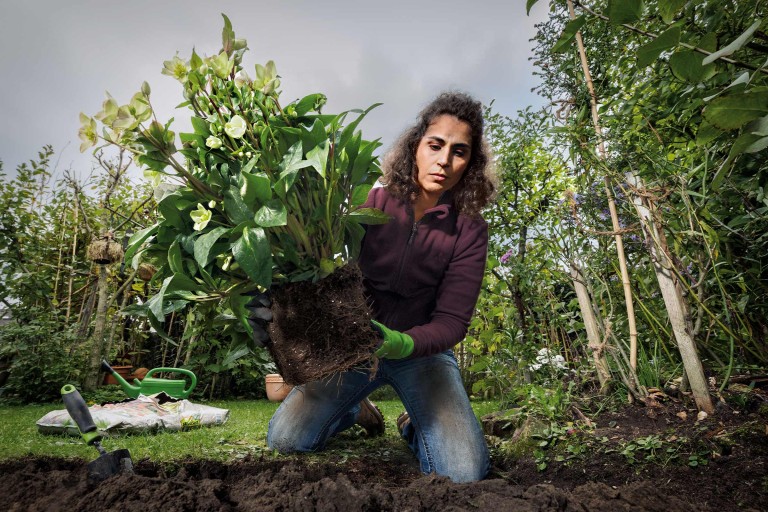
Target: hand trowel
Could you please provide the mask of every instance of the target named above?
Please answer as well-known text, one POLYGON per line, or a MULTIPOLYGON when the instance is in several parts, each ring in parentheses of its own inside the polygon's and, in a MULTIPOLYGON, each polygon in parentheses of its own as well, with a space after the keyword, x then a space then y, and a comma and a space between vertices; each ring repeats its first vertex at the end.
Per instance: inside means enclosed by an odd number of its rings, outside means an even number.
POLYGON ((88 480, 93 483, 97 483, 119 473, 133 473, 133 465, 128 449, 123 449, 107 452, 101 445, 102 436, 93 420, 88 407, 81 395, 74 386, 68 384, 61 388, 61 392, 64 403, 69 414, 76 423, 86 444, 95 446, 100 454, 98 458, 88 464, 88 480))

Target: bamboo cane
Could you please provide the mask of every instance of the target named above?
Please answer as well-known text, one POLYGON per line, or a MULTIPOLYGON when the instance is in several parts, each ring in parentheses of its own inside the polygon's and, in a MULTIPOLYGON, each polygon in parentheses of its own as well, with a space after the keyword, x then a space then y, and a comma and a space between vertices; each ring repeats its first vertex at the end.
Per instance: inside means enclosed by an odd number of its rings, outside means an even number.
MULTIPOLYGON (((629 330, 630 348, 629 364, 632 372, 636 373, 637 357, 637 331, 632 292, 627 268, 622 236, 619 231, 620 227, 615 202, 611 188, 609 178, 605 175, 604 183, 613 229, 616 234, 614 235, 627 312, 629 330)), ((585 49, 580 30, 575 35, 581 64, 590 98, 591 113, 595 132, 598 139, 598 155, 602 161, 606 161, 606 152, 597 110, 597 98, 589 67, 585 49)), ((575 14, 572 0, 567 0, 570 18, 575 19, 575 14)))

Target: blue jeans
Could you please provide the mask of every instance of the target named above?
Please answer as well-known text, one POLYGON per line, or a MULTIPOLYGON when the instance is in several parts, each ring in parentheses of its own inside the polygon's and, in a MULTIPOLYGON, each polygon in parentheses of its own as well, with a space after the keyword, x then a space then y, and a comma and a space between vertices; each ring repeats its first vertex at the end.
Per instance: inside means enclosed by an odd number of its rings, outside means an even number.
POLYGON ((282 453, 315 451, 323 448, 330 437, 354 425, 359 411, 359 402, 377 388, 389 383, 397 393, 410 417, 411 423, 403 430, 403 436, 419 460, 422 472, 447 476, 456 482, 469 482, 482 479, 487 475, 490 465, 488 450, 482 430, 475 416, 464 388, 456 360, 451 350, 432 356, 401 360, 380 359, 376 375, 372 379, 368 369, 346 371, 322 380, 295 387, 281 404, 270 421, 267 437, 268 446, 282 453))

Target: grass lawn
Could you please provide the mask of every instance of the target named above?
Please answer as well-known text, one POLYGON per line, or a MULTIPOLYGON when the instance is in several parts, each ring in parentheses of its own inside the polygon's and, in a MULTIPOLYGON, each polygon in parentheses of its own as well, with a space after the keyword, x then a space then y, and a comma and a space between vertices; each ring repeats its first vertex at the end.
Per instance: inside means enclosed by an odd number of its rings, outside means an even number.
MULTIPOLYGON (((251 455, 278 456, 267 449, 265 441, 268 422, 278 405, 264 400, 205 401, 205 405, 229 409, 230 419, 222 426, 200 428, 188 431, 117 435, 105 439, 102 444, 107 451, 123 448, 128 449, 134 462, 146 458, 156 463, 160 463, 190 458, 226 461, 251 455)), ((63 402, 43 405, 11 406, 0 406, 0 460, 28 456, 45 456, 91 460, 99 456, 95 448, 86 445, 80 437, 39 434, 35 422, 51 410, 64 409, 63 402)), ((340 456, 344 458, 362 451, 375 452, 386 455, 392 450, 407 450, 407 446, 398 438, 395 420, 403 409, 399 400, 376 400, 385 417, 386 427, 385 436, 372 439, 365 438, 357 427, 341 434, 338 439, 329 443, 328 450, 312 457, 340 456)), ((493 401, 473 401, 473 407, 478 417, 496 410, 498 404, 493 401)))

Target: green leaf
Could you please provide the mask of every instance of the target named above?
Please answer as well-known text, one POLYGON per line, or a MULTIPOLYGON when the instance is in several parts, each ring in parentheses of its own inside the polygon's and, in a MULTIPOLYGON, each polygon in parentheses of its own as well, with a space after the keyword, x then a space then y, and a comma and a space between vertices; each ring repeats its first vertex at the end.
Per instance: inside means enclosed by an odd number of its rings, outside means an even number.
POLYGON ((301 139, 303 144, 303 148, 306 152, 318 145, 328 141, 328 136, 325 130, 324 123, 317 117, 310 128, 304 127, 301 133, 301 139))
POLYGON ((687 2, 689 0, 663 0, 658 3, 658 8, 664 22, 666 23, 670 23, 673 21, 674 17, 687 2))
POLYGON ((372 184, 364 184, 354 187, 351 197, 351 206, 358 206, 362 204, 367 200, 369 192, 372 188, 372 184))
POLYGON ((326 177, 326 168, 328 164, 328 160, 330 149, 330 145, 327 140, 322 142, 316 146, 307 153, 307 160, 316 171, 324 178, 326 177))
POLYGON ((375 103, 364 111, 352 122, 347 125, 343 130, 336 148, 337 153, 346 147, 349 141, 354 135, 358 125, 369 112, 383 103, 375 103))
POLYGON ((265 288, 270 288, 272 280, 272 258, 270 245, 264 229, 258 227, 256 228, 245 228, 241 237, 232 245, 232 251, 236 261, 238 262, 243 270, 254 283, 265 288))
POLYGON ((295 110, 298 116, 305 116, 309 112, 317 109, 324 104, 326 99, 325 95, 319 93, 317 94, 313 94, 306 96, 300 100, 295 104, 295 110))
POLYGON ((253 213, 243 199, 238 188, 233 186, 224 191, 224 197, 223 201, 224 209, 229 219, 235 224, 239 224, 247 221, 253 219, 253 213))
POLYGON ((185 231, 185 223, 181 216, 181 212, 185 207, 189 205, 189 201, 184 200, 177 194, 170 194, 158 203, 158 209, 164 220, 163 225, 169 225, 181 231, 185 231))
POLYGON ((274 185, 274 190, 275 194, 281 198, 285 198, 288 192, 293 186, 298 175, 299 171, 295 170, 289 172, 283 173, 276 183, 274 185))
POLYGON ((714 126, 710 123, 705 120, 700 125, 697 131, 696 136, 696 144, 701 147, 703 147, 707 145, 723 133, 723 131, 714 126))
POLYGON ((704 118, 713 125, 723 130, 733 130, 739 128, 748 122, 768 114, 768 90, 763 90, 729 95, 717 98, 710 103, 704 110, 704 118))
POLYGON ((526 5, 526 12, 528 16, 530 13, 531 8, 539 1, 537 0, 527 0, 526 5))
POLYGON ((246 345, 239 345, 230 349, 224 358, 221 364, 222 367, 230 367, 234 362, 243 357, 247 355, 251 352, 250 348, 246 345))
POLYGON ((706 65, 713 62, 719 58, 731 55, 745 45, 751 38, 754 32, 758 29, 762 22, 762 20, 757 20, 743 33, 738 38, 719 50, 704 58, 702 64, 706 65))
POLYGON ((361 208, 350 212, 350 220, 363 224, 385 224, 391 220, 390 216, 376 208, 361 208))
POLYGON ((279 166, 281 172, 281 176, 288 173, 302 169, 312 164, 309 161, 303 160, 303 154, 302 141, 298 141, 289 148, 279 166))
POLYGON ((768 116, 764 116, 750 123, 750 125, 746 128, 750 133, 761 136, 768 136, 768 116))
POLYGON ((743 132, 734 142, 728 156, 716 173, 712 180, 710 187, 713 192, 718 190, 722 182, 729 173, 737 157, 743 153, 748 152, 756 152, 762 150, 768 145, 762 136, 747 132, 743 132))
POLYGON ((156 233, 159 227, 159 223, 154 224, 154 225, 141 230, 135 233, 129 238, 124 258, 127 262, 132 259, 134 255, 148 238, 156 233))
POLYGON ((167 288, 174 276, 169 277, 165 278, 159 290, 147 303, 149 309, 158 321, 164 322, 165 314, 163 308, 164 295, 167 288))
POLYGON ((222 31, 222 47, 230 56, 232 52, 235 35, 231 23, 229 19, 224 13, 221 14, 224 19, 224 27, 222 31))
POLYGON ((607 10, 607 14, 611 22, 618 25, 632 23, 638 20, 642 17, 645 5, 643 0, 609 0, 607 10))
POLYGON ((366 181, 370 174, 373 173, 379 174, 378 167, 374 163, 376 158, 372 156, 374 150, 381 145, 380 144, 377 139, 376 141, 365 141, 361 142, 361 149, 354 162, 351 174, 352 183, 360 183, 366 181))
POLYGON ((644 67, 649 65, 658 58, 660 54, 664 51, 674 47, 679 43, 681 32, 680 27, 676 26, 669 29, 661 34, 653 40, 637 49, 637 66, 644 67))
POLYGON ((257 174, 243 173, 244 181, 240 191, 244 203, 251 209, 255 209, 257 205, 267 203, 272 197, 272 192, 270 180, 266 175, 261 173, 257 174))
POLYGON ((681 80, 693 83, 698 83, 712 77, 716 71, 714 64, 710 64, 706 66, 702 66, 703 55, 695 52, 686 50, 676 52, 670 56, 669 61, 670 68, 675 76, 681 80))
POLYGON ((181 252, 181 248, 179 243, 176 239, 170 246, 168 252, 168 262, 171 272, 175 274, 179 273, 184 274, 183 261, 181 252))
POLYGON ((196 116, 192 116, 191 121, 195 134, 201 137, 205 138, 211 135, 208 124, 206 120, 196 116))
POLYGON ((585 15, 581 15, 571 20, 565 25, 563 32, 555 44, 552 49, 552 53, 561 53, 565 51, 569 48, 571 42, 582 27, 586 21, 585 15))
POLYGON ((287 224, 287 211, 285 205, 279 200, 271 200, 256 212, 255 221, 260 227, 270 227, 283 226, 287 224))
POLYGON ((194 257, 199 266, 204 267, 208 265, 219 254, 211 251, 218 240, 230 231, 227 227, 220 226, 200 236, 195 240, 194 247, 194 257))

